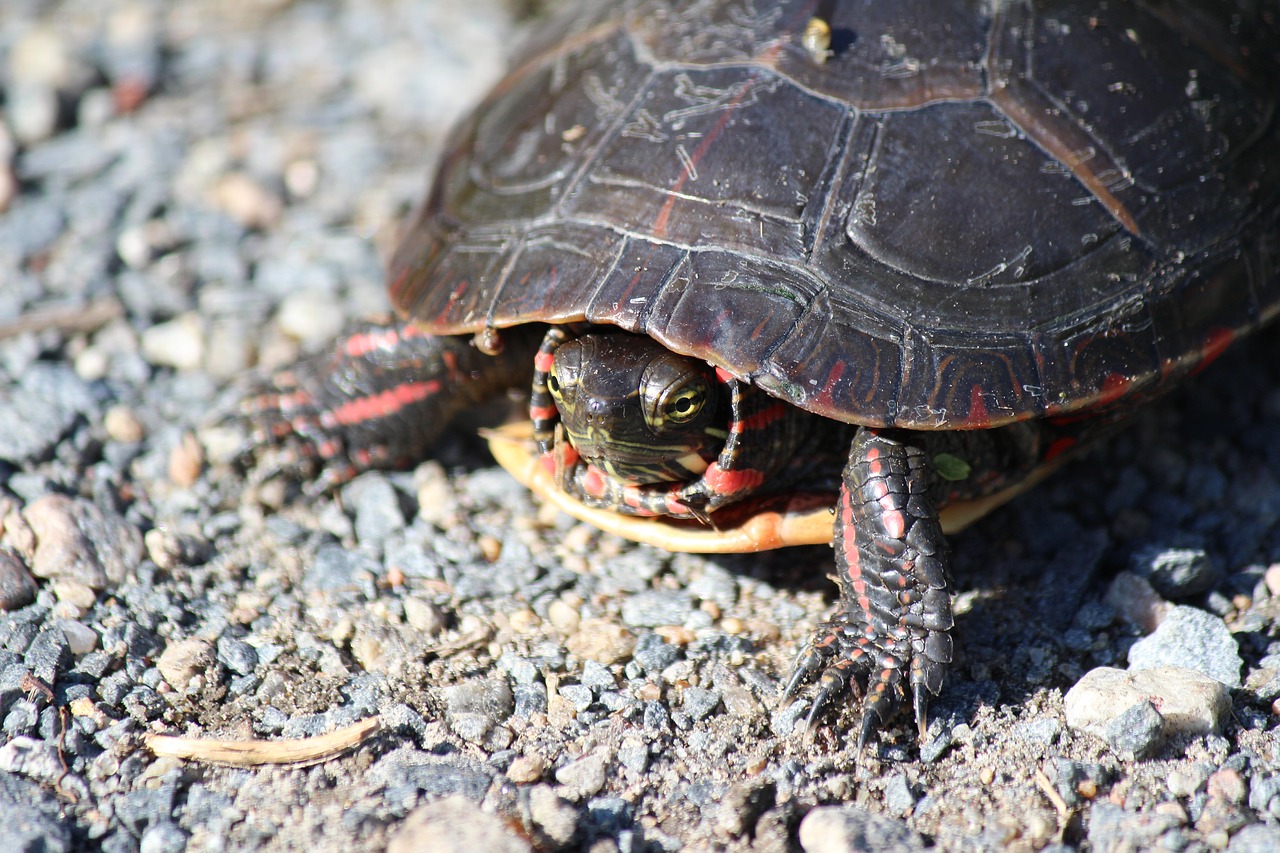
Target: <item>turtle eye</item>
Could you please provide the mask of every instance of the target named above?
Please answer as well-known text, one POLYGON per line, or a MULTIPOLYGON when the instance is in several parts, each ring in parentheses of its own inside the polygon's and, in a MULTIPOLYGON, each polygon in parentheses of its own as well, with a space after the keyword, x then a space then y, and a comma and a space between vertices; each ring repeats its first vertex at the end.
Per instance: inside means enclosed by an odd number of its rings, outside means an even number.
POLYGON ((691 381, 669 393, 663 402, 663 415, 666 420, 678 424, 686 423, 695 418, 705 406, 708 396, 708 384, 702 377, 695 377, 691 381))
POLYGON ((561 386, 558 378, 553 372, 548 375, 546 383, 549 391, 553 397, 559 398, 561 395, 561 386))

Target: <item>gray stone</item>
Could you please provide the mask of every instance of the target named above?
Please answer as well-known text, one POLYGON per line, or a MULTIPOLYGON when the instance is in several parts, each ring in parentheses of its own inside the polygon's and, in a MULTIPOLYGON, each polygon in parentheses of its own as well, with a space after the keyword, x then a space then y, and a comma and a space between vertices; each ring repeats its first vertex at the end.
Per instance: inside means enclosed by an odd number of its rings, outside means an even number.
POLYGON ((924 838, 899 821, 869 812, 855 805, 821 806, 810 811, 800 824, 799 837, 801 848, 807 853, 852 853, 856 851, 876 851, 880 853, 913 853, 927 849, 924 838))
POLYGON ((1200 543, 1189 544, 1185 547, 1167 547, 1151 546, 1137 550, 1130 559, 1130 570, 1147 579, 1160 594, 1169 598, 1183 598, 1206 592, 1214 587, 1222 577, 1223 569, 1200 543))
POLYGON ((1146 850, 1154 848, 1158 839, 1167 831, 1178 827, 1180 821, 1174 816, 1153 812, 1129 812, 1119 806, 1104 800, 1098 800, 1094 805, 1089 817, 1088 838, 1094 850, 1146 850))
POLYGON ((1131 670, 1142 670, 1165 666, 1174 666, 1194 669, 1231 687, 1241 687, 1241 660, 1236 640, 1222 619, 1197 608, 1185 606, 1176 606, 1170 609, 1153 634, 1133 644, 1129 651, 1129 665, 1131 670))
POLYGON ((1104 738, 1115 752, 1124 759, 1145 758, 1154 754, 1165 741, 1163 717, 1149 700, 1143 700, 1120 713, 1106 726, 1104 738))
POLYGON ((256 649, 244 641, 234 637, 225 635, 218 640, 217 647, 217 657, 220 662, 233 672, 239 675, 250 675, 258 665, 258 657, 256 649))
POLYGON ((721 694, 717 691, 694 687, 683 690, 681 710, 693 720, 700 721, 711 715, 721 704, 721 694))
POLYGON ((24 562, 11 549, 0 547, 0 611, 12 611, 30 604, 35 598, 38 588, 34 578, 24 562))
POLYGON ((452 796, 417 807, 392 833, 387 848, 387 853, 417 853, 428 850, 438 853, 474 853, 481 850, 490 853, 533 853, 529 842, 512 834, 503 820, 482 810, 479 806, 463 797, 452 796))
POLYGON ((1157 669, 1134 671, 1100 668, 1089 671, 1065 696, 1065 712, 1068 724, 1073 729, 1087 731, 1106 739, 1108 726, 1121 714, 1141 702, 1148 701, 1159 708, 1166 736, 1220 732, 1228 717, 1231 706, 1229 693, 1223 684, 1196 671, 1175 667, 1162 667, 1157 669))
POLYGON ((100 408, 87 384, 77 376, 69 366, 35 363, 25 369, 17 385, 0 384, 0 460, 20 467, 47 457, 55 445, 71 428, 79 417, 91 418, 96 416, 100 408))
POLYGON ((363 545, 381 546, 385 540, 405 527, 405 518, 401 508, 399 495, 387 477, 379 472, 363 474, 342 488, 344 503, 355 513, 354 527, 357 540, 363 545))
POLYGON ((916 804, 916 796, 905 773, 895 773, 885 778, 884 789, 885 805, 891 815, 905 815, 916 804))
POLYGON ((652 627, 683 624, 693 610, 692 598, 687 591, 662 589, 639 592, 627 597, 623 602, 621 614, 624 622, 631 626, 652 627))

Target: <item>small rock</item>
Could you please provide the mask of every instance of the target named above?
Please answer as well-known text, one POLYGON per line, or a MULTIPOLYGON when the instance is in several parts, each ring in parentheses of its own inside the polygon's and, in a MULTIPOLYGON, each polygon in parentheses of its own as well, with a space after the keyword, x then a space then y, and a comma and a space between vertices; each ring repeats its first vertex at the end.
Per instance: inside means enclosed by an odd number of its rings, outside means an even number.
POLYGON ((539 848, 559 849, 568 845, 577 833, 578 811, 571 805, 555 793, 554 789, 549 784, 537 784, 529 789, 529 802, 530 816, 537 831, 545 838, 539 839, 539 848))
POLYGON ((59 625, 67 641, 70 652, 74 656, 79 657, 89 653, 95 649, 100 636, 92 628, 77 620, 62 620, 59 625))
POLYGON ((1118 572, 1108 589, 1104 601, 1127 621, 1138 626, 1148 633, 1155 630, 1171 606, 1168 602, 1164 601, 1147 580, 1130 572, 1118 572))
POLYGON ((1135 552, 1130 561, 1130 569, 1136 574, 1147 579, 1162 596, 1169 598, 1183 598, 1206 592, 1214 587, 1221 578, 1223 573, 1220 565, 1203 547, 1177 547, 1173 548, 1147 547, 1135 552))
POLYGON ((504 821, 496 816, 485 812, 478 806, 460 795, 453 795, 418 807, 402 822, 391 837, 387 847, 387 853, 415 853, 428 850, 438 853, 474 853, 479 850, 488 853, 533 853, 529 842, 510 833, 504 821))
POLYGON ((343 502, 354 511, 355 519, 354 524, 357 540, 364 545, 381 545, 389 536, 404 528, 405 520, 396 490, 386 476, 377 471, 359 476, 342 488, 343 502))
POLYGON ((1153 812, 1134 813, 1126 811, 1121 807, 1104 800, 1095 803, 1090 816, 1088 838, 1094 850, 1148 850, 1155 849, 1157 840, 1166 832, 1177 827, 1180 823, 1176 817, 1153 812))
POLYGON ((1231 687, 1241 687, 1240 671, 1243 665, 1236 640, 1222 619, 1197 608, 1185 606, 1172 607, 1153 634, 1134 643, 1128 654, 1130 670, 1143 670, 1166 666, 1174 666, 1194 669, 1231 687))
POLYGON ((1242 776, 1235 770, 1228 768, 1223 768, 1213 773, 1208 777, 1206 790, 1210 797, 1222 800, 1236 805, 1244 803, 1248 795, 1248 788, 1242 776))
POLYGON ((427 637, 435 637, 446 627, 447 621, 445 614, 439 607, 432 603, 410 595, 404 599, 403 603, 406 621, 410 627, 427 637))
POLYGON ((812 809, 801 822, 799 830, 800 844, 805 853, 849 853, 853 851, 876 851, 880 853, 910 853, 926 849, 924 838, 899 821, 869 812, 856 806, 822 806, 812 809))
POLYGON ((622 620, 630 626, 643 627, 652 627, 670 625, 682 625, 694 609, 692 598, 686 590, 648 590, 634 594, 624 600, 621 610, 622 620))
POLYGON ((561 599, 556 599, 548 606, 548 619, 555 628, 567 635, 571 635, 578 631, 581 623, 581 619, 578 609, 571 606, 561 599))
POLYGON ((131 408, 121 405, 109 407, 104 416, 104 426, 108 436, 111 440, 125 443, 135 443, 141 441, 145 436, 145 430, 141 422, 131 408))
POLYGON ((1122 712, 1112 719, 1105 729, 1104 738, 1116 754, 1125 760, 1140 759, 1152 756, 1165 741, 1163 718, 1150 701, 1143 700, 1122 712))
POLYGON ((516 757, 506 771, 506 776, 514 782, 521 784, 533 783, 541 780, 546 772, 547 766, 546 759, 536 753, 530 753, 516 757))
POLYGON ((35 598, 38 589, 35 579, 23 561, 11 549, 0 547, 0 611, 12 611, 30 604, 35 598))
POLYGON ((1106 739, 1108 727, 1117 716, 1143 701, 1150 701, 1164 721, 1163 731, 1166 736, 1216 733, 1221 731, 1230 711, 1230 696, 1224 685, 1193 670, 1170 666, 1136 672, 1103 667, 1091 670, 1065 696, 1065 711, 1068 724, 1073 729, 1086 731, 1106 739))
POLYGON ((161 820, 145 830, 139 843, 139 853, 181 853, 187 849, 188 836, 178 825, 169 820, 161 820))
POLYGON ((283 212, 283 203, 279 195, 268 189, 248 175, 241 172, 235 172, 223 176, 212 189, 213 204, 246 228, 267 230, 278 224, 283 212))
POLYGON ((196 312, 187 312, 169 321, 150 326, 142 333, 141 346, 143 355, 151 364, 183 370, 193 370, 199 367, 203 361, 205 352, 205 335, 203 323, 196 312))
POLYGON ((711 715, 721 703, 721 694, 717 691, 694 687, 683 690, 681 710, 695 721, 700 721, 711 715))
POLYGON ((342 331, 347 319, 340 302, 330 293, 302 290, 291 292, 282 300, 276 318, 276 323, 282 332, 302 342, 304 348, 313 349, 334 340, 342 331))
POLYGON ((629 658, 635 648, 635 636, 622 627, 602 619, 591 619, 583 622, 576 634, 570 636, 566 641, 566 646, 571 653, 580 658, 594 660, 606 666, 622 662, 629 658))
POLYGON ((902 816, 907 814, 915 806, 916 798, 909 781, 905 773, 894 773, 885 779, 884 795, 885 805, 890 814, 902 816))
POLYGON ((599 754, 590 753, 557 769, 554 776, 561 786, 560 792, 571 801, 580 801, 595 795, 603 788, 606 781, 606 763, 599 754))
POLYGON ((1269 565, 1264 574, 1264 581, 1268 590, 1272 596, 1280 596, 1280 563, 1269 565))
POLYGON ((137 529, 116 515, 108 516, 93 503, 59 494, 49 494, 26 506, 23 516, 36 537, 36 547, 31 563, 32 572, 39 577, 66 579, 81 583, 93 589, 103 589, 110 583, 121 583, 137 566, 143 554, 142 537, 137 529))
POLYGON ((169 643, 156 661, 156 665, 164 679, 173 687, 179 690, 184 690, 194 675, 207 673, 215 662, 213 647, 207 641, 193 638, 169 643))
POLYGON ((257 651, 252 646, 240 639, 230 636, 223 636, 217 642, 217 659, 232 672, 241 675, 247 675, 253 672, 258 664, 257 651))

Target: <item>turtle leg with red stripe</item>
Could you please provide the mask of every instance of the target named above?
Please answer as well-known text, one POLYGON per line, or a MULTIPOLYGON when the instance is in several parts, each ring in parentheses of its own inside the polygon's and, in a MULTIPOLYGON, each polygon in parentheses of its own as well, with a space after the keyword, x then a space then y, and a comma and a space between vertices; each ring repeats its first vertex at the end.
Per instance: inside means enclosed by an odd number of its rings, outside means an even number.
POLYGON ((789 699, 806 681, 820 677, 805 727, 809 727, 840 696, 866 688, 857 743, 860 749, 877 726, 889 720, 905 702, 908 691, 922 739, 926 730, 928 699, 939 692, 952 657, 952 627, 950 559, 938 512, 949 503, 979 498, 1008 489, 1040 469, 1056 455, 1097 431, 1097 423, 1062 425, 1033 420, 990 430, 925 432, 860 428, 853 439, 838 498, 833 536, 841 599, 833 618, 821 625, 798 657, 784 694, 789 699))
POLYGON ((249 425, 252 435, 243 456, 254 458, 254 479, 261 480, 282 474, 307 481, 307 491, 318 495, 366 470, 408 465, 422 460, 436 437, 458 411, 528 382, 533 352, 542 330, 525 327, 501 334, 501 351, 485 353, 467 336, 434 336, 421 332, 413 323, 364 321, 352 327, 331 352, 307 359, 270 377, 243 399, 237 418, 249 425))
POLYGON ((938 514, 933 463, 920 446, 891 431, 863 429, 856 434, 842 481, 836 512, 834 541, 841 598, 837 611, 800 654, 784 695, 789 698, 801 684, 823 670, 807 722, 809 727, 833 700, 859 685, 856 679, 866 675, 867 687, 858 739, 860 749, 877 724, 888 720, 901 704, 908 684, 914 698, 914 710, 923 735, 928 696, 939 692, 945 671, 952 658, 949 557, 938 514))

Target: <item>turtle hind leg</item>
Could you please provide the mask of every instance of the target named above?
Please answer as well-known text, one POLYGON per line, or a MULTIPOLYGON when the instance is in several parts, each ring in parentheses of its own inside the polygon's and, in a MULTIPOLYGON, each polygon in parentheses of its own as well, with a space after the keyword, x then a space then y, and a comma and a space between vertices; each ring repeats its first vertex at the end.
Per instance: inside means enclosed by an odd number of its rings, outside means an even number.
POLYGON ((434 440, 458 411, 526 381, 531 374, 535 337, 527 328, 501 335, 505 345, 498 355, 484 355, 467 336, 436 336, 423 333, 413 323, 364 321, 353 325, 329 352, 308 358, 259 382, 242 399, 238 410, 227 419, 242 424, 249 434, 239 456, 256 481, 279 475, 309 481, 307 492, 320 493, 370 469, 403 466, 423 459, 434 440))
POLYGON ((935 479, 928 455, 904 433, 867 428, 857 431, 843 476, 836 516, 834 543, 841 597, 837 611, 800 654, 786 691, 790 695, 821 670, 817 694, 807 722, 812 725, 828 705, 851 690, 865 694, 857 744, 861 747, 878 725, 888 721, 903 704, 908 690, 922 737, 927 721, 927 699, 939 691, 952 654, 949 556, 931 491, 935 479))

